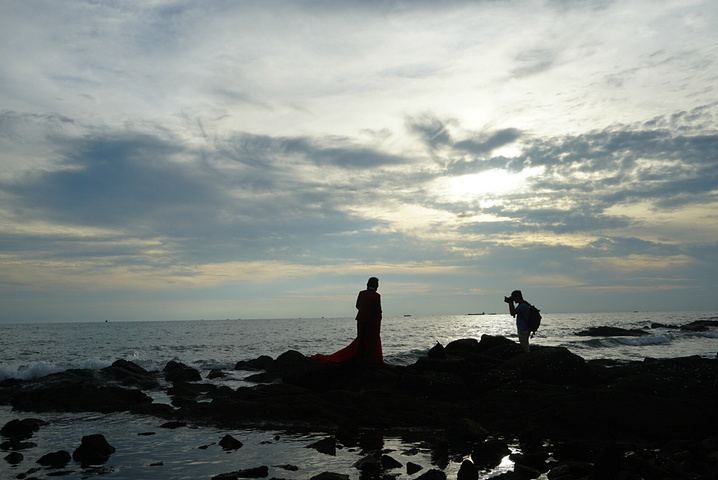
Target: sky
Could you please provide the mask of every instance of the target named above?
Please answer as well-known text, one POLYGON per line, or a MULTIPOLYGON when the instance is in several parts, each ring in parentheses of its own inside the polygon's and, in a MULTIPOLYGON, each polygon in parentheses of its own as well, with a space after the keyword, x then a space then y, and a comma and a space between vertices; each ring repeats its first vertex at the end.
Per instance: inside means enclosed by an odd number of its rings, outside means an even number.
POLYGON ((385 316, 507 312, 503 297, 517 288, 545 314, 575 312, 716 310, 718 298, 718 3, 711 0, 360 1, 8 0, 0 3, 0 323, 208 319, 354 317, 354 300, 371 275, 379 278, 385 316))

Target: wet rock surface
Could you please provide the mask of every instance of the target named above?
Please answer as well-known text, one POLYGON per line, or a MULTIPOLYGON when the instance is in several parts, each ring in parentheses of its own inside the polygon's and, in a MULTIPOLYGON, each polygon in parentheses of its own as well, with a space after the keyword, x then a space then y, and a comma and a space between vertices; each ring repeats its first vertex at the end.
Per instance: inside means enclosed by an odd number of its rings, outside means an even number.
MULTIPOLYGON (((474 467, 482 471, 495 467, 511 451, 508 445, 520 445, 521 453, 512 455, 515 470, 500 478, 534 478, 547 471, 550 478, 715 478, 718 471, 718 417, 715 413, 715 400, 718 396, 718 360, 696 357, 653 359, 631 362, 587 361, 561 347, 535 347, 527 354, 512 340, 485 335, 480 339, 464 339, 431 348, 427 356, 408 366, 370 365, 351 362, 319 365, 298 352, 290 351, 273 360, 265 356, 238 364, 238 368, 255 370, 253 386, 233 389, 203 382, 185 366, 174 365, 162 372, 145 372, 126 360, 100 371, 71 370, 32 381, 0 381, 0 403, 10 404, 16 412, 75 411, 111 412, 124 411, 148 413, 177 424, 196 423, 228 428, 288 428, 329 433, 328 450, 337 443, 350 445, 358 432, 419 432, 441 449, 470 458, 473 465, 462 466, 461 478, 474 479, 474 467), (165 389, 175 407, 153 405, 148 390, 165 389)), ((41 425, 29 418, 10 422, 2 430, 4 450, 16 453, 41 425)), ((368 455, 362 464, 362 470, 390 474, 401 467, 380 455, 368 455)), ((252 471, 235 471, 218 478, 245 478, 265 472, 261 467, 252 471)), ((440 477, 444 472, 432 469, 422 474, 428 478, 440 477)))
POLYGON ((82 439, 81 444, 73 453, 72 458, 77 462, 84 465, 100 464, 105 463, 108 459, 115 451, 115 447, 111 446, 102 434, 85 435, 82 439))

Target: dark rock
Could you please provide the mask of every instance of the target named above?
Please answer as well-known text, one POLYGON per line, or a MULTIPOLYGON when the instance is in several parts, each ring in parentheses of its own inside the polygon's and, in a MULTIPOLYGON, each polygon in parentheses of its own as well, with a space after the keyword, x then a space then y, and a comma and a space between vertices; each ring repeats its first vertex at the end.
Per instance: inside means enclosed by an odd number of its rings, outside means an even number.
POLYGON ((689 323, 680 327, 682 330, 693 331, 704 331, 710 328, 714 328, 718 327, 718 320, 698 320, 689 323))
POLYGON ((182 397, 172 397, 171 401, 171 405, 178 408, 190 407, 197 403, 198 402, 194 399, 190 399, 182 397))
POLYGON ((225 372, 219 369, 211 369, 207 377, 209 379, 213 379, 224 378, 228 376, 229 375, 225 372))
POLYGON ((132 413, 140 415, 153 416, 160 418, 165 418, 173 416, 175 413, 175 409, 171 405, 163 403, 156 403, 144 403, 132 406, 131 411, 132 413))
POLYGON ((8 422, 0 430, 0 434, 6 437, 20 437, 24 439, 32 437, 33 433, 39 430, 40 426, 47 425, 47 422, 37 419, 28 418, 23 420, 15 419, 8 422))
POLYGON ((449 440, 456 441, 483 441, 488 437, 489 433, 488 431, 474 420, 467 418, 463 418, 453 423, 448 429, 446 433, 449 440))
POLYGON ((184 427, 188 424, 187 423, 182 421, 172 421, 164 423, 160 426, 160 428, 171 429, 175 429, 184 427))
POLYGON ((539 381, 547 384, 566 385, 585 383, 591 379, 593 373, 591 369, 582 357, 574 354, 564 347, 545 347, 547 348, 536 349, 528 353, 516 356, 508 360, 501 367, 517 370, 524 377, 539 381))
POLYGON ((165 376, 165 380, 173 382, 192 382, 201 380, 201 376, 198 370, 179 362, 169 361, 163 370, 165 376))
POLYGON ((428 358, 433 359, 445 359, 446 357, 446 351, 444 347, 439 343, 437 341, 437 344, 429 350, 428 355, 427 353, 428 358))
POLYGON ((382 470, 389 470, 397 468, 402 468, 403 464, 392 457, 388 455, 382 455, 380 460, 381 464, 382 470))
POLYGON ((620 336, 642 336, 650 334, 643 329, 625 329, 616 327, 600 326, 598 327, 592 327, 578 333, 576 334, 579 336, 607 337, 620 336))
MULTIPOLYGON (((317 364, 299 352, 291 350, 282 354, 268 365, 265 372, 247 377, 246 380, 255 382, 266 383, 271 382, 291 376, 301 379, 298 384, 307 383, 315 374, 322 372, 322 367, 329 368, 340 366, 344 367, 353 362, 345 362, 342 364, 329 364, 321 365, 317 364)), ((317 386, 321 385, 320 382, 317 386)))
POLYGON ((216 475, 212 477, 212 480, 238 480, 239 476, 238 478, 237 472, 226 472, 228 473, 224 473, 216 475))
POLYGON ((594 454, 590 444, 584 441, 561 441, 554 443, 552 456, 559 462, 567 462, 578 461, 583 462, 593 458, 594 454))
POLYGON ((446 480, 446 474, 442 470, 432 469, 417 477, 416 480, 446 480))
POLYGON ((257 467, 248 469, 240 470, 237 473, 238 478, 263 478, 268 476, 268 467, 266 466, 257 467))
POLYGON ((548 472, 547 477, 550 480, 572 480, 575 478, 580 478, 574 476, 569 465, 565 464, 560 464, 555 466, 548 472))
POLYGON ((0 449, 4 451, 12 450, 13 451, 17 451, 24 450, 36 447, 37 445, 36 443, 23 441, 19 438, 13 438, 8 441, 0 443, 0 449))
POLYGON ((492 478, 492 480, 527 480, 527 478, 522 476, 522 475, 513 471, 509 471, 511 472, 506 472, 490 478, 492 478))
POLYGON ((336 456, 336 439, 333 437, 327 437, 327 438, 314 442, 306 447, 308 448, 312 448, 321 453, 332 456, 336 456))
POLYGON ((217 389, 217 387, 210 384, 196 383, 176 382, 166 391, 172 398, 172 404, 179 407, 183 406, 188 402, 196 402, 200 396, 211 392, 217 389))
POLYGON ((24 456, 21 453, 17 452, 13 452, 4 457, 4 460, 8 463, 15 465, 19 464, 24 460, 24 456))
POLYGON ((33 380, 21 383, 20 386, 25 388, 29 385, 40 385, 47 387, 64 383, 99 386, 107 384, 107 377, 100 370, 86 369, 70 369, 52 374, 33 380))
POLYGON ((105 463, 115 451, 115 447, 110 445, 102 434, 92 434, 94 435, 83 436, 81 444, 73 453, 72 457, 75 461, 84 465, 93 465, 105 463))
POLYGON ((298 366, 304 364, 311 363, 311 361, 301 353, 293 350, 283 353, 270 365, 269 369, 272 373, 280 375, 287 373, 298 366))
POLYGON ((271 365, 274 361, 271 356, 263 355, 254 360, 242 361, 237 362, 234 368, 236 370, 267 370, 271 365))
POLYGON ((65 381, 58 384, 51 384, 47 387, 42 382, 33 388, 19 391, 12 397, 12 405, 15 410, 41 412, 55 411, 60 412, 96 412, 107 413, 131 410, 152 403, 152 398, 148 396, 139 390, 112 386, 96 386, 65 381))
POLYGON ((338 442, 345 447, 354 447, 358 445, 360 438, 360 434, 356 426, 348 425, 343 425, 335 431, 335 437, 338 442))
POLYGON ((447 354, 451 355, 455 355, 463 353, 473 354, 474 353, 478 353, 480 349, 479 345, 479 341, 473 338, 463 339, 455 340, 447 344, 445 348, 447 354))
POLYGON ((457 474, 457 480, 478 480, 479 472, 476 466, 472 462, 468 460, 464 460, 461 465, 457 474))
POLYGON ((697 332, 704 332, 709 330, 709 327, 705 325, 693 323, 693 324, 684 325, 680 327, 680 330, 684 331, 697 332))
POLYGON ((407 462, 406 471, 408 475, 412 475, 422 470, 423 468, 422 466, 412 462, 407 462))
POLYGON ((655 322, 651 324, 650 328, 653 329, 661 328, 670 329, 679 329, 680 327, 676 325, 667 325, 655 322))
POLYGON ((231 472, 220 474, 213 477, 212 476, 212 480, 235 480, 241 478, 263 478, 268 476, 268 467, 266 466, 259 467, 231 472))
POLYGON ((513 472, 519 476, 524 479, 534 479, 540 477, 542 472, 529 466, 522 464, 514 464, 513 472))
POLYGON ((237 450, 243 446, 243 443, 230 435, 226 435, 219 441, 219 445, 225 450, 237 450))
MULTIPOLYGON (((420 357, 415 364, 409 367, 415 370, 423 372, 425 376, 428 372, 439 372, 443 374, 450 374, 465 375, 469 373, 473 370, 473 365, 465 359, 454 357, 456 356, 440 358, 436 356, 432 357, 420 357)), ((439 378, 444 377, 441 374, 439 378)))
POLYGON ((548 469, 546 465, 546 461, 549 457, 549 453, 545 451, 525 452, 518 454, 513 454, 509 457, 515 464, 519 464, 528 467, 541 473, 546 472, 548 469))
POLYGON ((62 450, 55 452, 49 453, 39 458, 36 463, 45 466, 52 468, 63 468, 70 462, 71 458, 70 453, 66 451, 62 450))
POLYGON ((231 388, 225 385, 220 385, 216 387, 218 388, 206 393, 208 398, 228 398, 232 396, 235 391, 231 388))
MULTIPOLYGON (((495 336, 483 334, 479 343, 478 347, 478 351, 481 353, 488 354, 488 352, 496 350, 497 351, 502 348, 507 347, 514 347, 518 345, 518 344, 505 337, 501 336, 495 336)), ((519 351, 523 352, 522 351, 519 345, 519 351)))
POLYGON ((124 385, 133 386, 137 386, 144 389, 150 389, 157 388, 159 384, 155 375, 132 362, 123 359, 119 359, 110 366, 102 369, 102 372, 106 374, 109 378, 120 382, 124 385))
POLYGON ((312 480, 349 480, 349 475, 330 472, 324 472, 309 478, 312 480))
POLYGON ((538 451, 542 454, 546 454, 545 450, 542 445, 545 435, 541 428, 537 425, 529 425, 522 429, 518 436, 519 443, 521 444, 521 448, 524 453, 530 452, 534 453, 538 451))
POLYGON ((384 446, 384 436, 382 431, 374 430, 370 430, 362 433, 358 440, 358 444, 364 452, 375 451, 377 452, 382 450, 384 446))
MULTIPOLYGON (((593 469, 593 465, 588 462, 569 460, 571 461, 561 462, 560 466, 567 466, 572 476, 579 479, 587 477, 592 473, 593 469)), ((552 468, 549 473, 553 471, 552 468)))
POLYGON ((267 373, 268 377, 264 379, 270 381, 281 378, 284 383, 301 386, 315 390, 327 391, 336 390, 343 390, 349 388, 362 372, 362 368, 358 363, 352 362, 318 364, 311 361, 301 361, 285 369, 279 369, 272 367, 267 373))
POLYGON ((362 472, 363 475, 370 475, 375 474, 382 470, 382 467, 380 459, 373 455, 368 455, 363 457, 354 463, 353 466, 362 472))
POLYGON ((501 441, 494 439, 489 439, 483 442, 475 444, 471 453, 471 459, 478 468, 484 470, 489 470, 499 465, 505 456, 509 455, 511 452, 506 442, 501 441))
POLYGON ((597 480, 613 480, 621 469, 621 456, 618 449, 614 443, 609 443, 603 450, 594 463, 593 478, 597 480))

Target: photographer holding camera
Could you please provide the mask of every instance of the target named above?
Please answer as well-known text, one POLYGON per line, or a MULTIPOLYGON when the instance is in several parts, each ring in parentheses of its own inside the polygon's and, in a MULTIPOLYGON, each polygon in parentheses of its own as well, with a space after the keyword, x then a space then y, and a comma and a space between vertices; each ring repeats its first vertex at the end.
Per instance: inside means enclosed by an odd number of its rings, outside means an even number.
POLYGON ((530 332, 528 324, 529 304, 524 300, 520 290, 516 290, 512 292, 510 297, 505 297, 504 300, 509 306, 509 312, 511 316, 516 318, 517 331, 520 344, 525 352, 530 352, 529 341, 530 332))

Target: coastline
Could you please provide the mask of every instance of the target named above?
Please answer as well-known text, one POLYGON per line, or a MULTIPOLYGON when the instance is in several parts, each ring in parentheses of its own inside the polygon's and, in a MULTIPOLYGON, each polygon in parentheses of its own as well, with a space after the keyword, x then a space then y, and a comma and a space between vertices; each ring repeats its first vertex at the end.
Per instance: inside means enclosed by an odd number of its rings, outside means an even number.
MULTIPOLYGON (((648 359, 638 362, 587 361, 561 347, 538 347, 524 354, 515 342, 503 337, 484 335, 481 340, 465 339, 434 347, 413 365, 384 367, 352 363, 316 365, 299 352, 288 351, 274 359, 264 356, 236 364, 236 369, 257 371, 248 379, 257 385, 234 389, 205 382, 196 370, 181 364, 168 365, 163 372, 148 372, 133 363, 121 360, 100 371, 79 370, 63 372, 33 381, 6 380, 0 383, 0 404, 11 405, 19 419, 44 411, 128 412, 182 425, 200 425, 229 429, 244 428, 324 433, 337 448, 353 448, 366 434, 380 432, 386 435, 416 434, 454 458, 468 458, 483 471, 495 469, 496 457, 481 454, 491 446, 505 453, 509 446, 518 446, 520 453, 515 453, 513 470, 501 475, 518 474, 515 469, 539 475, 559 468, 581 470, 589 476, 602 468, 635 471, 659 470, 671 473, 670 478, 685 478, 669 468, 677 446, 707 453, 682 469, 691 474, 715 467, 710 458, 718 458, 718 424, 713 413, 713 400, 718 394, 718 360, 702 358, 648 359), (155 403, 146 392, 165 391, 173 405, 155 403), (629 458, 642 460, 628 466, 624 460, 629 458)), ((286 478, 308 478, 288 473, 286 478)), ((213 373, 221 380, 222 371, 213 373)), ((427 470, 412 475, 417 478, 427 470)))

